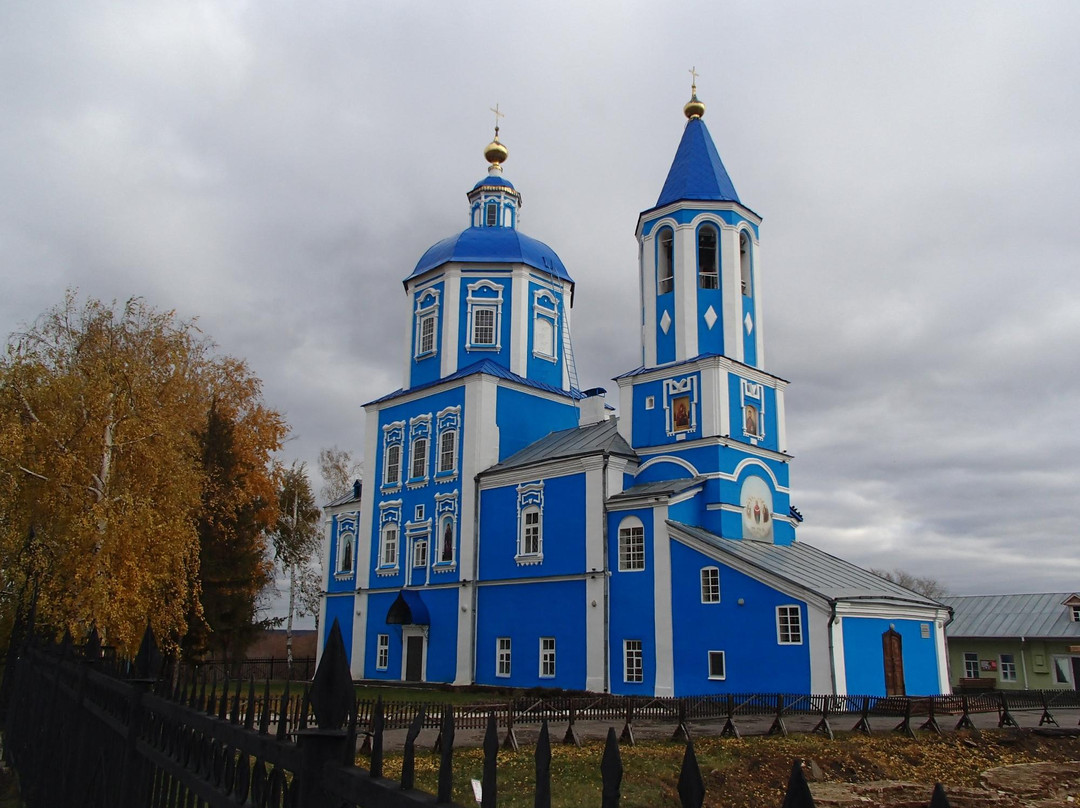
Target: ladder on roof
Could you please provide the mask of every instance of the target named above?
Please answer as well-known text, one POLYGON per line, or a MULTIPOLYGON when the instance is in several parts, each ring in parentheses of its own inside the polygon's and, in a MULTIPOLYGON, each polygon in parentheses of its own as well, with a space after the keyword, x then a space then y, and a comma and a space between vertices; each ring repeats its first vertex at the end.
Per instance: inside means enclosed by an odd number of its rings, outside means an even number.
POLYGON ((563 303, 563 314, 562 347, 564 360, 570 385, 571 391, 579 391, 580 389, 573 349, 571 337, 569 318, 567 312, 567 308, 564 294, 563 303))

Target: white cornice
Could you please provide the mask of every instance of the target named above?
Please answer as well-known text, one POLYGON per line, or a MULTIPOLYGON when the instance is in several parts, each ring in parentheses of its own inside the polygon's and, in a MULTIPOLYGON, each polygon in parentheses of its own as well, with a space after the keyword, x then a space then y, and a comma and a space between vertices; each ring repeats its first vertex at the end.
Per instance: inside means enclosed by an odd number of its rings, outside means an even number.
POLYGON ((719 355, 709 355, 686 360, 681 360, 649 369, 631 376, 625 376, 616 380, 620 387, 634 385, 640 382, 658 381, 679 375, 684 375, 692 369, 708 368, 728 371, 746 379, 767 385, 779 391, 783 390, 791 383, 787 380, 764 371, 742 363, 730 357, 719 355))
POLYGON ((729 201, 680 200, 658 208, 651 209, 640 214, 635 231, 636 237, 640 238, 644 222, 668 216, 680 210, 711 211, 732 211, 740 214, 743 218, 757 226, 761 225, 762 218, 739 202, 729 201))
MULTIPOLYGON (((735 449, 750 455, 783 463, 788 463, 794 457, 789 454, 742 442, 726 436, 714 436, 681 442, 676 446, 665 444, 636 448, 637 453, 643 457, 643 465, 654 458, 646 456, 654 452, 658 455, 671 452, 676 449, 680 452, 687 449, 708 447, 718 445, 735 449)), ((704 476, 725 476, 721 474, 704 476)))

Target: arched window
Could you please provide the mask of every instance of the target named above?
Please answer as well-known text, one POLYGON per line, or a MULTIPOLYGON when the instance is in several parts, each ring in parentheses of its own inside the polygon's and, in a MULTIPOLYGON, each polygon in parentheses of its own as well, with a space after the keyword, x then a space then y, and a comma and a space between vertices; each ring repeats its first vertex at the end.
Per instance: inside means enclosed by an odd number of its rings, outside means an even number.
POLYGON ((457 433, 455 429, 446 429, 440 434, 439 443, 439 452, 437 468, 437 473, 442 474, 452 473, 456 467, 457 433))
POLYGON ((744 230, 740 232, 740 259, 741 289, 744 296, 752 296, 753 292, 752 283, 752 267, 751 244, 747 232, 744 230))
POLYGON ((397 485, 400 481, 400 472, 401 446, 398 444, 392 444, 387 446, 386 451, 386 457, 384 465, 384 485, 389 486, 397 485))
POLYGON ((454 559, 454 520, 452 516, 448 515, 441 520, 440 529, 441 539, 439 559, 440 563, 451 563, 454 559))
POLYGON ((380 566, 385 567, 396 567, 398 560, 398 528, 396 523, 391 523, 384 526, 382 533, 382 544, 380 556, 380 566))
POLYGON ((498 207, 497 203, 493 201, 489 201, 486 205, 485 211, 486 219, 486 226, 496 226, 498 223, 498 207))
POLYGON ((641 571, 645 569, 645 547, 644 526, 640 519, 633 517, 626 517, 620 524, 618 534, 618 567, 620 571, 641 571))
POLYGON ((338 553, 338 572, 351 572, 353 564, 353 553, 354 533, 350 530, 343 530, 339 536, 338 553))
POLYGON ((714 225, 706 224, 701 227, 698 232, 698 243, 697 248, 699 289, 719 289, 718 244, 718 234, 714 225))
POLYGON ((663 228, 658 235, 658 250, 657 259, 658 263, 657 276, 657 293, 661 295, 672 292, 674 287, 673 270, 673 231, 669 228, 663 228))
POLYGON ((521 513, 521 532, 519 544, 519 556, 533 556, 541 554, 542 544, 542 532, 541 511, 538 506, 532 505, 523 509, 521 513))

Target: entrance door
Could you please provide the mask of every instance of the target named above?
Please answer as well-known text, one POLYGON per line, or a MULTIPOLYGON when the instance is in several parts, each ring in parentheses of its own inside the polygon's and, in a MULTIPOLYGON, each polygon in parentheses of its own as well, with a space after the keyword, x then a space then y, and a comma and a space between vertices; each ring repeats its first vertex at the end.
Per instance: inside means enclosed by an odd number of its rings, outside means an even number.
POLYGON ((424 637, 413 635, 406 638, 406 648, 405 681, 422 681, 423 675, 423 665, 424 637))
POLYGON ((1074 689, 1080 691, 1080 657, 1071 657, 1074 689))
POLYGON ((902 654, 902 637, 895 629, 891 628, 882 634, 885 683, 887 696, 906 696, 902 654))

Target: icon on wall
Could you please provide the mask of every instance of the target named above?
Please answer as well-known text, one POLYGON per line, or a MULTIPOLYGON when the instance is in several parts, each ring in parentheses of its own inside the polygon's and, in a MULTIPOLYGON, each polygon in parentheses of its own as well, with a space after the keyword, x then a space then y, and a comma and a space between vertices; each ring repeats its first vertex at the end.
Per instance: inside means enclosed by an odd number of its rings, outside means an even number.
POLYGON ((772 494, 768 484, 761 477, 749 476, 743 482, 740 499, 743 515, 743 538, 767 541, 773 539, 773 526, 774 518, 772 494))
POLYGON ((691 414, 691 402, 689 396, 680 396, 672 399, 673 425, 673 431, 686 431, 692 429, 691 414))

